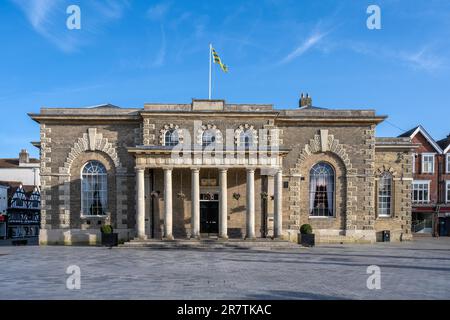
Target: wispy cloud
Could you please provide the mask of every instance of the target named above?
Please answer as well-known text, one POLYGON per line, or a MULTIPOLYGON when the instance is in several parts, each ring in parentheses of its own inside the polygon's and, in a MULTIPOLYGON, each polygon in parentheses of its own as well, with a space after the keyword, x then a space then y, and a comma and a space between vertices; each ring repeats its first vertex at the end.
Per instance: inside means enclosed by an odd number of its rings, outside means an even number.
POLYGON ((13 3, 22 11, 34 30, 40 35, 64 52, 72 52, 76 51, 83 45, 89 42, 89 38, 94 37, 96 32, 95 28, 100 24, 104 24, 109 21, 121 18, 125 9, 129 6, 128 0, 108 0, 100 2, 97 0, 93 0, 84 5, 81 13, 82 21, 82 29, 75 31, 67 29, 65 24, 66 8, 71 4, 71 1, 61 0, 9 0, 13 3), (91 28, 84 26, 83 20, 90 16, 83 14, 91 10, 96 12, 96 20, 89 24, 91 28))
POLYGON ((164 65, 166 53, 166 36, 165 32, 164 27, 165 26, 161 25, 161 46, 157 56, 153 64, 154 67, 160 67, 164 65))
POLYGON ((328 35, 329 32, 321 32, 317 31, 312 34, 299 45, 291 52, 282 59, 279 63, 280 64, 286 64, 299 57, 311 49, 319 43, 324 37, 328 35))
POLYGON ((49 19, 48 18, 50 14, 54 7, 58 4, 58 0, 27 1, 21 0, 15 0, 13 1, 23 9, 27 15, 28 19, 34 28, 39 32, 43 31, 45 29, 45 25, 49 23, 49 19), (29 10, 24 10, 25 8, 29 10))
POLYGON ((95 0, 93 1, 91 0, 91 4, 95 7, 96 12, 100 13, 102 17, 115 20, 122 18, 126 8, 130 7, 130 4, 128 0, 95 0))
POLYGON ((165 65, 167 52, 167 45, 165 27, 161 22, 160 27, 160 42, 159 51, 154 47, 151 48, 151 52, 146 54, 143 56, 139 56, 122 58, 119 62, 119 65, 124 69, 130 69, 147 70, 162 67, 165 65))
POLYGON ((152 20, 161 20, 165 17, 171 6, 171 2, 162 2, 150 7, 147 11, 147 17, 151 19, 152 20))
POLYGON ((20 8, 35 31, 42 36, 59 47, 62 50, 67 52, 72 51, 74 43, 74 39, 69 36, 62 37, 55 32, 59 28, 55 28, 54 21, 55 11, 63 10, 62 2, 59 0, 12 0, 13 3, 20 8))
POLYGON ((435 71, 443 67, 444 67, 444 63, 443 59, 431 53, 428 47, 424 47, 416 52, 405 53, 405 52, 399 54, 399 58, 403 60, 407 63, 414 68, 430 71, 435 71))
POLYGON ((349 41, 351 42, 341 42, 341 46, 345 46, 356 53, 373 57, 377 59, 383 59, 400 64, 415 70, 420 70, 428 72, 434 72, 447 67, 445 59, 434 52, 431 45, 425 45, 414 51, 398 50, 382 45, 373 45, 365 43, 357 43, 349 41))

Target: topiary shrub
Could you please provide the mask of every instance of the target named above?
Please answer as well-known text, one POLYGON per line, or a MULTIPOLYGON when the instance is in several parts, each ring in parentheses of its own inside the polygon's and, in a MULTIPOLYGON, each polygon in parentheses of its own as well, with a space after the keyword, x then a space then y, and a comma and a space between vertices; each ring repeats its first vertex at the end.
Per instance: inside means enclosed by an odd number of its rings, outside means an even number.
POLYGON ((109 234, 113 233, 113 229, 111 225, 102 225, 101 228, 101 233, 108 234, 109 234))
POLYGON ((307 224, 303 224, 300 228, 300 233, 303 234, 312 234, 312 229, 311 225, 307 224))

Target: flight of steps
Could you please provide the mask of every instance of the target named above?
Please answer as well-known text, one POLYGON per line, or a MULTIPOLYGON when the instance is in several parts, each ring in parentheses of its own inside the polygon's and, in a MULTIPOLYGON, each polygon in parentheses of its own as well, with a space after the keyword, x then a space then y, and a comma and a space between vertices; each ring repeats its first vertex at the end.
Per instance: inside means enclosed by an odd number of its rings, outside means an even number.
POLYGON ((189 240, 167 240, 149 239, 145 240, 133 239, 118 246, 122 248, 142 248, 165 249, 236 249, 269 250, 298 249, 302 247, 295 243, 285 240, 260 239, 252 240, 231 239, 227 240, 213 239, 189 240))

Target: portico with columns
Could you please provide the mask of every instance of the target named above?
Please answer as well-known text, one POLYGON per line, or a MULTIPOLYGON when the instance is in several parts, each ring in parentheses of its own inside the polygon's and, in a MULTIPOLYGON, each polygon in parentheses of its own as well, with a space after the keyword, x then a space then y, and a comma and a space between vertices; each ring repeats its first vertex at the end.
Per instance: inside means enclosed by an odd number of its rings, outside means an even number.
POLYGON ((207 163, 194 162, 191 158, 181 160, 173 158, 171 150, 158 150, 154 148, 136 147, 128 150, 136 158, 136 238, 141 239, 154 238, 162 240, 215 238, 226 240, 231 237, 251 240, 262 237, 280 238, 283 234, 282 225, 282 170, 281 166, 283 152, 279 152, 276 156, 270 158, 270 163, 257 163, 263 160, 246 158, 238 164, 236 159, 223 164, 214 165, 207 163), (209 200, 219 204, 208 210, 205 205, 209 200), (269 212, 267 202, 273 202, 273 212, 269 212), (267 188, 267 184, 262 181, 266 179, 272 183, 271 188, 267 188), (233 232, 229 233, 229 222, 231 221, 233 232), (153 190, 146 190, 145 185, 153 186, 153 190), (153 179, 152 183, 146 183, 145 179, 153 179), (273 190, 273 194, 268 193, 268 189, 273 190), (146 202, 152 207, 146 208, 146 202), (150 202, 145 199, 151 197, 150 202), (188 190, 185 195, 184 190, 188 190))

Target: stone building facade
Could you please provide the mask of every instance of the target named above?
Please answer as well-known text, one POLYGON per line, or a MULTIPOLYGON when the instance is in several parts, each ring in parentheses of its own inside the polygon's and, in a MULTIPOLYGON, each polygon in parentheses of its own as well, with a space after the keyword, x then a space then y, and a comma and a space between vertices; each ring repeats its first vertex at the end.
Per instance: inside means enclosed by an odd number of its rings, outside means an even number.
POLYGON ((189 104, 145 104, 143 108, 127 109, 106 105, 89 108, 44 108, 37 114, 29 114, 40 125, 42 230, 40 240, 42 244, 98 243, 101 225, 110 223, 123 241, 135 238, 175 239, 212 237, 249 239, 268 237, 296 240, 300 225, 307 223, 311 225, 319 242, 375 242, 382 230, 390 230, 392 240, 408 240, 411 236, 411 156, 415 146, 409 138, 375 138, 375 127, 386 118, 376 115, 374 110, 332 110, 313 107, 309 97, 302 97, 297 109, 276 110, 272 105, 254 104, 228 104, 221 100, 194 100, 189 104))

